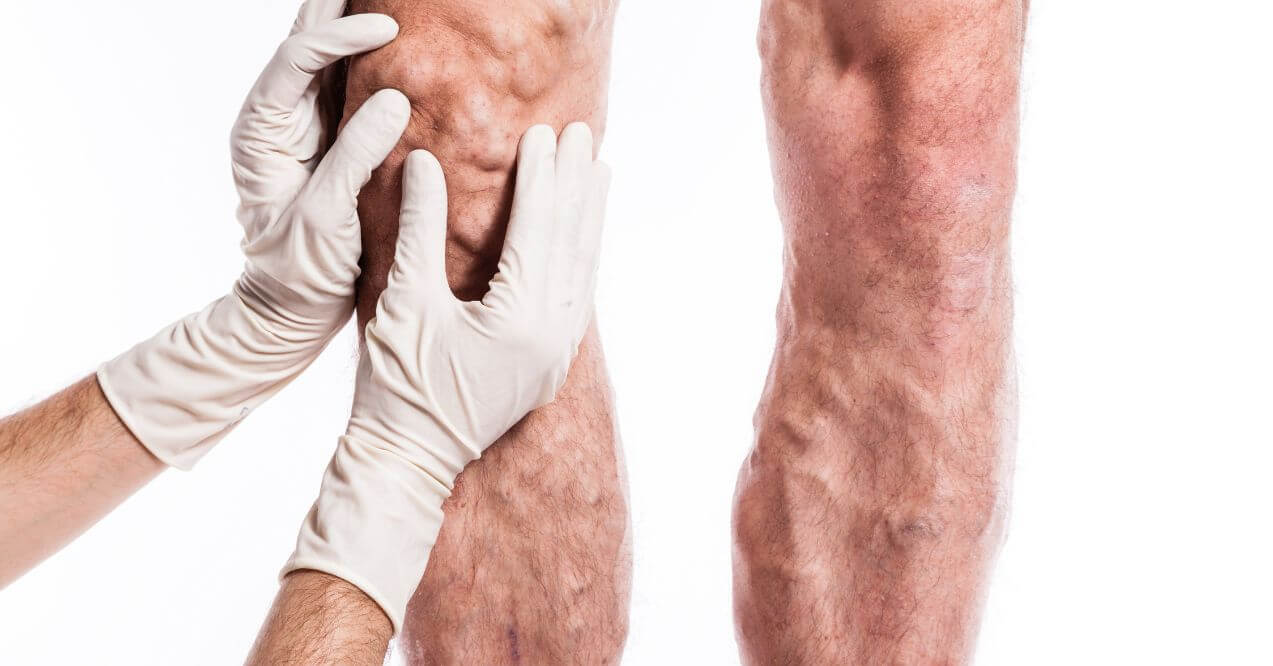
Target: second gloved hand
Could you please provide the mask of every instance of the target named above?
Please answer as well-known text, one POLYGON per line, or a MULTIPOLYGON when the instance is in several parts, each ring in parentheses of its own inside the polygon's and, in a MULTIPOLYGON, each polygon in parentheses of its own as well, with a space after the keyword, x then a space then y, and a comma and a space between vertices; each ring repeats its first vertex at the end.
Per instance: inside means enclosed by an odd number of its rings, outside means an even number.
POLYGON ((593 137, 585 124, 573 124, 563 131, 559 144, 551 128, 539 126, 528 131, 520 147, 512 213, 497 276, 482 302, 460 302, 450 292, 445 271, 446 195, 442 169, 427 151, 412 152, 406 164, 402 212, 396 258, 374 319, 366 326, 366 349, 359 368, 355 400, 349 426, 328 469, 318 500, 301 530, 295 555, 284 570, 315 569, 341 577, 356 585, 380 604, 396 628, 400 628, 407 601, 419 582, 442 521, 442 506, 462 469, 530 411, 551 401, 562 385, 593 314, 593 295, 609 171, 593 158, 593 137))
POLYGON ((231 141, 233 174, 241 203, 237 213, 244 230, 245 269, 229 294, 178 322, 98 369, 98 380, 112 407, 134 435, 162 462, 188 469, 245 416, 302 372, 351 317, 361 246, 356 196, 399 139, 411 113, 407 98, 395 90, 382 90, 371 97, 346 125, 331 150, 322 156, 323 126, 317 110, 318 72, 341 58, 378 47, 393 39, 399 28, 388 15, 366 14, 343 17, 344 0, 311 0, 302 7, 291 36, 283 43, 243 104, 231 141))

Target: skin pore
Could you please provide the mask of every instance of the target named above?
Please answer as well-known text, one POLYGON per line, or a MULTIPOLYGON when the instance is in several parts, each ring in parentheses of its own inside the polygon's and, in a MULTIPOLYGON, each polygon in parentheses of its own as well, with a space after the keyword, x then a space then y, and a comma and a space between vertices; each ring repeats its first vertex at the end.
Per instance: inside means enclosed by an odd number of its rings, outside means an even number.
MULTIPOLYGON (((630 566, 626 497, 610 385, 595 326, 585 338, 566 385, 553 403, 530 414, 462 474, 445 509, 446 518, 424 577, 408 611, 401 644, 409 663, 616 664, 626 637, 630 566)), ((449 182, 448 279, 456 295, 478 300, 496 269, 507 219, 518 136, 534 123, 546 123, 559 130, 576 119, 590 123, 599 144, 603 131, 614 1, 609 0, 533 1, 511 4, 490 0, 354 0, 350 12, 386 12, 402 26, 398 38, 384 49, 352 60, 347 73, 345 109, 348 114, 382 86, 400 89, 412 102, 412 119, 402 141, 360 196, 364 257, 358 300, 360 323, 365 324, 385 283, 396 239, 402 163, 410 149, 427 148, 439 158, 449 182)))
POLYGON ((760 30, 764 96, 779 208, 786 237, 784 288, 778 310, 779 341, 756 421, 756 446, 740 473, 735 509, 735 611, 743 662, 750 664, 964 664, 971 659, 989 572, 1005 530, 1015 418, 1015 385, 1012 366, 1009 219, 1015 180, 1018 78, 1026 7, 1019 1, 766 0, 760 30))

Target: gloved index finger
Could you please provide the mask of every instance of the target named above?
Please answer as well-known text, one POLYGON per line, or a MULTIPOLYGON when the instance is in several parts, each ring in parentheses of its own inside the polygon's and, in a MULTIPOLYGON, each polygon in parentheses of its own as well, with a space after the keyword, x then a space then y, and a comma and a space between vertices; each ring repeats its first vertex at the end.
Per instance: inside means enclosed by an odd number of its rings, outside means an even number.
POLYGON ((428 302, 434 308, 446 301, 452 300, 446 273, 447 193, 444 173, 436 157, 423 149, 410 152, 405 162, 403 174, 403 192, 398 236, 393 267, 382 299, 401 299, 407 303, 428 302))
POLYGON ((557 137, 553 129, 545 125, 535 125, 525 133, 519 145, 513 203, 500 261, 498 278, 512 285, 523 285, 528 281, 541 281, 549 258, 548 251, 553 231, 557 137))
POLYGON ((391 18, 382 14, 358 14, 330 21, 293 35, 284 41, 258 80, 249 96, 249 105, 276 112, 289 112, 295 108, 319 72, 342 58, 372 50, 392 41, 398 33, 398 24, 391 18))
POLYGON ((323 23, 339 18, 344 15, 347 0, 306 0, 301 7, 290 34, 297 34, 323 23))
POLYGON ((327 212, 342 219, 348 219, 356 213, 358 193, 368 181, 372 173, 387 157, 397 144, 409 121, 411 104, 398 90, 384 89, 371 96, 353 116, 338 136, 334 145, 317 167, 303 194, 314 210, 327 212))

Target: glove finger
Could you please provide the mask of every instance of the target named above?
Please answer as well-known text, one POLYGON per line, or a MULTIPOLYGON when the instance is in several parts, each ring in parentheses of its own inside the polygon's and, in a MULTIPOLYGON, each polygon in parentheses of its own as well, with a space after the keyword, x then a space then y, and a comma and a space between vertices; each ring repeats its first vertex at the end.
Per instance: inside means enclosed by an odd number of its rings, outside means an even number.
POLYGON ((416 150, 409 154, 405 163, 400 221, 394 264, 389 277, 386 293, 395 299, 402 298, 407 302, 426 300, 433 302, 442 297, 450 297, 445 265, 447 224, 447 191, 443 169, 435 156, 425 150, 416 150))
MULTIPOLYGON (((594 142, 590 127, 581 121, 569 125, 562 131, 558 144, 555 163, 556 173, 556 209, 581 213, 586 190, 590 184, 594 161, 594 142)), ((574 221, 582 216, 577 214, 571 216, 574 221)), ((569 238, 576 238, 572 233, 569 238)), ((575 231, 567 227, 567 231, 575 231)))
POLYGON ((326 217, 337 217, 342 220, 356 219, 357 197, 370 178, 372 173, 387 157, 397 144, 408 123, 410 112, 409 102, 403 94, 393 89, 385 89, 373 94, 352 117, 338 136, 334 145, 316 169, 302 195, 308 208, 326 217))
POLYGON ((302 5, 290 34, 297 34, 320 24, 337 19, 344 15, 346 6, 348 0, 307 0, 302 5))
POLYGON ((610 167, 603 162, 598 161, 592 166, 579 230, 577 252, 577 262, 574 268, 575 274, 571 282, 577 286, 575 298, 584 311, 583 317, 590 317, 595 295, 595 290, 601 250, 606 208, 612 177, 610 167))
POLYGON ((557 140, 554 130, 546 125, 536 125, 525 133, 519 146, 514 197, 509 223, 500 260, 498 280, 516 288, 529 280, 541 280, 549 259, 548 250, 553 229, 557 140))
POLYGON ((382 14, 358 14, 331 21, 293 35, 284 41, 256 83, 248 98, 250 106, 274 112, 290 112, 295 108, 319 72, 342 58, 372 50, 388 43, 396 37, 399 25, 391 18, 382 14))
POLYGON ((572 302, 587 281, 581 244, 585 214, 585 203, 594 185, 593 136, 588 124, 576 122, 569 125, 562 133, 557 146, 554 215, 555 219, 551 237, 550 284, 554 298, 566 302, 572 302))

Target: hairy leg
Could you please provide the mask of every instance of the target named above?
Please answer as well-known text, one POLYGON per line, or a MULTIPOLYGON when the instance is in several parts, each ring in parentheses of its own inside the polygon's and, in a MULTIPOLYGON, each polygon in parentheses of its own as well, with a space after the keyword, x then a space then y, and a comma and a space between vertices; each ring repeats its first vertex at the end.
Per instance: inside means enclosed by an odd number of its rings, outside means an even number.
MULTIPOLYGON (((409 609, 402 645, 409 661, 418 664, 616 664, 626 637, 630 566, 626 498, 611 395, 601 347, 594 328, 584 342, 565 388, 554 403, 534 412, 463 473, 445 509, 446 519, 427 571, 409 609)), ((426 148, 439 157, 447 175, 449 194, 448 272, 453 290, 462 298, 480 299, 496 269, 512 194, 512 171, 520 135, 534 123, 548 123, 559 130, 575 119, 589 122, 599 140, 603 128, 614 0, 532 0, 511 4, 498 0, 353 0, 350 10, 384 12, 400 22, 400 36, 389 47, 352 61, 348 71, 346 117, 383 86, 400 89, 412 100, 413 116, 401 145, 372 179, 359 201, 364 234, 364 271, 358 298, 360 324, 370 318, 392 262, 399 210, 401 165, 410 149, 426 148)))
POLYGON ((1023 0, 765 0, 760 35, 770 145, 786 242, 784 288, 778 313, 779 341, 756 421, 756 445, 740 474, 735 511, 735 612, 743 661, 756 664, 958 664, 970 661, 991 564, 1004 536, 1015 423, 1015 390, 1012 364, 1009 217, 1014 189, 1019 70, 1026 9, 1023 0))

